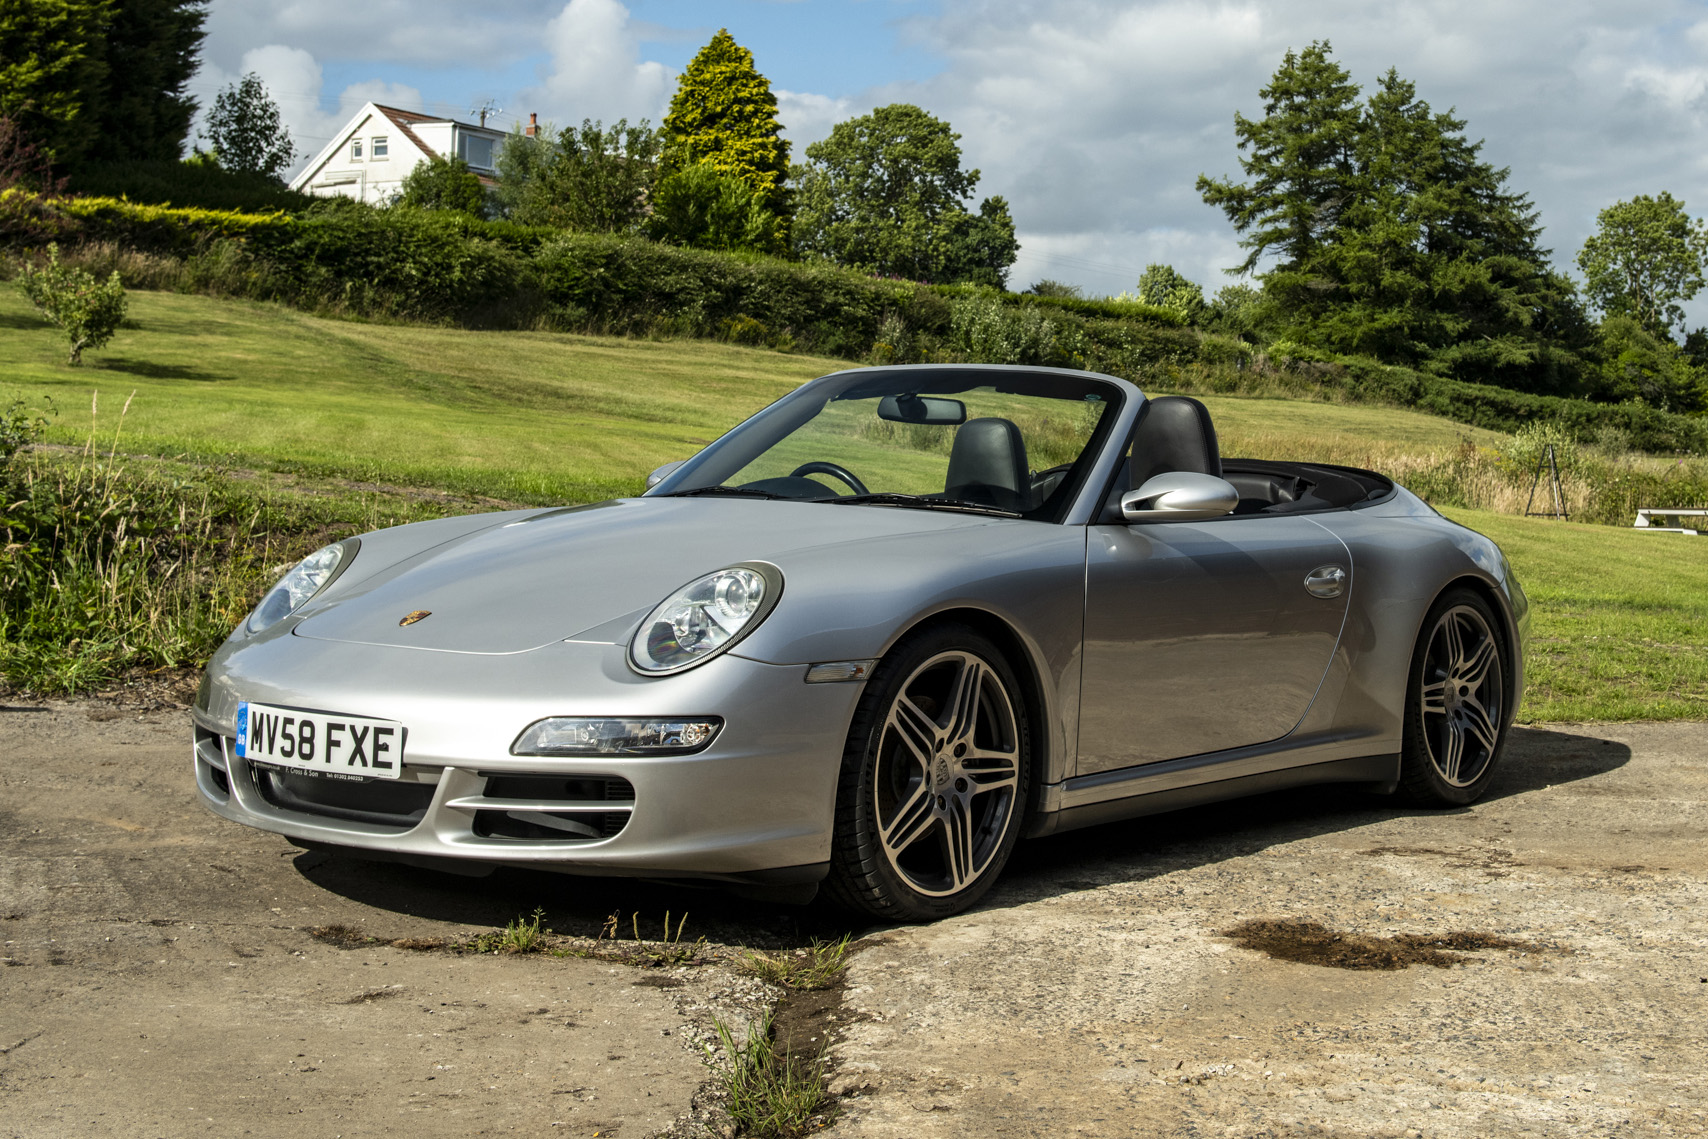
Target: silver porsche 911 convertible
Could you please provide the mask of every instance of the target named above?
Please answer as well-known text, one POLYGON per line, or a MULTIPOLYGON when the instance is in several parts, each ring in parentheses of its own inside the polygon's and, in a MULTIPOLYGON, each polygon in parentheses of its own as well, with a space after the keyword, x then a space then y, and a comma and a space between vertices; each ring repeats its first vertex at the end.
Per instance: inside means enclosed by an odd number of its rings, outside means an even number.
POLYGON ((834 373, 798 388, 686 460, 655 471, 643 496, 582 506, 473 515, 386 529, 326 546, 289 571, 212 659, 194 707, 194 771, 213 811, 308 846, 471 873, 506 865, 712 883, 804 901, 822 885, 835 899, 888 920, 925 920, 967 908, 993 884, 1018 839, 1299 784, 1352 783, 1433 805, 1469 804, 1488 788, 1521 692, 1527 601, 1499 548, 1376 473, 1322 464, 1223 459, 1204 405, 1183 397, 1148 398, 1126 381, 1082 372, 970 365, 872 368, 834 373))

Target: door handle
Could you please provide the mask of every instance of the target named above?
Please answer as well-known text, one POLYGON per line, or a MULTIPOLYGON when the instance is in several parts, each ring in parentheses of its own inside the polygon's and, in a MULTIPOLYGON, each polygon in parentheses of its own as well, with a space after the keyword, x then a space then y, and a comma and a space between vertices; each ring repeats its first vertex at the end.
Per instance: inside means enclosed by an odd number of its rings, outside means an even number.
POLYGON ((1315 597, 1327 599, 1338 597, 1344 593, 1347 577, 1347 572, 1344 567, 1337 565, 1325 565, 1313 569, 1304 579, 1304 588, 1315 597))

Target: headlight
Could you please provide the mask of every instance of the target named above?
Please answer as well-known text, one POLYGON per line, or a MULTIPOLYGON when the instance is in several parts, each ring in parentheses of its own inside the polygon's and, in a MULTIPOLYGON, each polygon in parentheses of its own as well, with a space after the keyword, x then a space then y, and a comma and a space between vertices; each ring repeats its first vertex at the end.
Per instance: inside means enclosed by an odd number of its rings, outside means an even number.
POLYGON ((698 752, 709 746, 722 727, 722 720, 716 716, 685 719, 624 719, 554 718, 538 721, 523 731, 511 748, 511 754, 557 756, 628 754, 633 755, 677 755, 698 752))
POLYGON ((689 669, 728 649, 759 625, 774 607, 782 591, 782 574, 776 567, 765 563, 743 563, 704 576, 678 590, 644 619, 631 642, 629 656, 632 667, 648 675, 664 675, 689 669))
POLYGON ((301 561, 275 584, 248 618, 246 626, 249 633, 256 634, 276 624, 298 609, 332 582, 349 563, 359 549, 359 539, 352 538, 324 547, 301 561))

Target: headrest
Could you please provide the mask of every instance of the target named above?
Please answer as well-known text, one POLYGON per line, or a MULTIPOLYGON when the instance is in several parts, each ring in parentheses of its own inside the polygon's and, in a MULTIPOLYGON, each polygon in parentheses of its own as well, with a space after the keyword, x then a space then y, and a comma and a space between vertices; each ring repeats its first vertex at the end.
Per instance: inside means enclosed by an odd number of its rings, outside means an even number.
POLYGON ((1017 425, 1006 419, 993 417, 969 420, 958 428, 954 439, 945 482, 947 490, 973 485, 989 486, 1009 491, 1023 498, 1029 497, 1030 477, 1024 442, 1017 425))
POLYGON ((1216 434, 1208 411, 1202 403, 1189 397, 1169 396, 1149 399, 1142 411, 1131 448, 1129 489, 1137 489, 1155 475, 1176 471, 1195 472, 1221 477, 1222 471, 1216 434))

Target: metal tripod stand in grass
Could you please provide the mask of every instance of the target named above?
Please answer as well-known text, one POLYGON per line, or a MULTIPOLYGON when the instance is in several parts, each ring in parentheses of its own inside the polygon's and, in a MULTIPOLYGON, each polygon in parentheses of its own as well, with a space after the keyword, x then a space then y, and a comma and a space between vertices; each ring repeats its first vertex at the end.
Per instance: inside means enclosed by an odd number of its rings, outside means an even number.
POLYGON ((1526 516, 1550 517, 1565 520, 1569 518, 1558 469, 1555 444, 1547 443, 1543 452, 1539 457, 1531 490, 1525 512, 1526 516), (1537 491, 1543 478, 1544 468, 1548 475, 1550 508, 1542 511, 1532 510, 1537 491))

